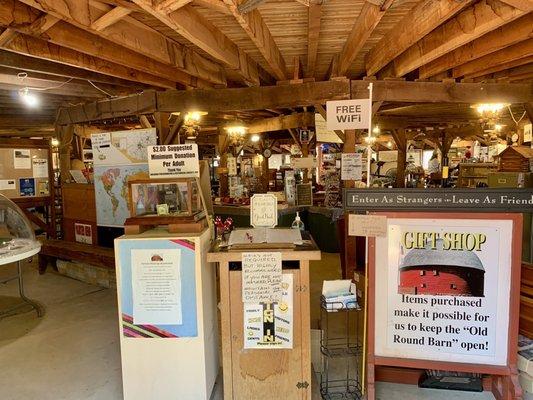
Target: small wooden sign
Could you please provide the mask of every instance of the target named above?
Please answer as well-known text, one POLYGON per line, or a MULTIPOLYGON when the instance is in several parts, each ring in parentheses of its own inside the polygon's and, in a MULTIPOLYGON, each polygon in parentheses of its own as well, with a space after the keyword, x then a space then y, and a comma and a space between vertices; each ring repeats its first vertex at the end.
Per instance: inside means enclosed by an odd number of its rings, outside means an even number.
POLYGON ((310 183, 308 184, 297 184, 296 187, 296 204, 299 206, 312 206, 313 204, 312 187, 310 183))
POLYGON ((250 224, 254 227, 269 227, 271 228, 276 226, 278 221, 278 214, 277 199, 275 195, 271 194, 254 194, 251 199, 250 224))
POLYGON ((349 228, 348 232, 349 236, 376 237, 383 237, 387 235, 387 217, 385 216, 374 215, 354 214, 349 214, 349 228))

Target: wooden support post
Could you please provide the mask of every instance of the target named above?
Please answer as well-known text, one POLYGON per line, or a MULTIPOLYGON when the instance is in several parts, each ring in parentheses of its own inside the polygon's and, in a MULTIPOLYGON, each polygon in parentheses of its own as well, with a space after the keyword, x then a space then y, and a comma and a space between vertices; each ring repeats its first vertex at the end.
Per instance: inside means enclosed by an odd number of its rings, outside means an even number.
POLYGON ((268 192, 269 186, 269 158, 263 156, 262 165, 262 181, 263 191, 264 193, 268 192))
POLYGON ((524 103, 523 105, 525 109, 527 116, 530 121, 530 123, 533 123, 533 102, 528 102, 530 103, 524 103))
POLYGON ((180 117, 179 116, 173 124, 172 127, 169 132, 169 133, 165 139, 164 144, 180 144, 180 139, 179 132, 181 128, 183 125, 183 118, 180 117))
MULTIPOLYGON (((49 218, 50 218, 49 225, 49 236, 53 238, 57 238, 56 212, 56 205, 55 207, 56 195, 55 176, 53 162, 54 157, 53 152, 53 148, 52 143, 50 138, 48 149, 48 168, 49 186, 50 196, 51 200, 49 218)), ((60 204, 60 205, 62 209, 62 204, 60 204)))
MULTIPOLYGON (((356 236, 349 236, 348 232, 349 224, 348 225, 349 214, 346 212, 344 222, 344 233, 345 237, 344 246, 345 246, 344 253, 344 261, 342 271, 342 275, 344 279, 352 279, 354 272, 357 268, 356 257, 356 236)), ((357 130, 346 130, 344 133, 345 140, 342 149, 343 153, 354 153, 356 149, 356 142, 358 134, 357 130)), ((342 181, 344 188, 351 188, 355 187, 355 181, 342 181)))
POLYGON ((71 151, 71 144, 73 139, 74 133, 74 125, 67 125, 65 126, 56 126, 56 132, 60 143, 59 146, 59 151, 60 177, 61 183, 63 183, 70 179, 71 159, 70 161, 71 151))
MULTIPOLYGON (((309 156, 309 143, 304 143, 306 144, 301 144, 302 157, 304 157, 304 158, 309 156)), ((308 183, 309 181, 309 169, 305 168, 307 169, 304 169, 303 183, 308 183)))
POLYGON ((148 128, 152 128, 152 126, 146 115, 140 115, 139 118, 139 122, 140 120, 141 127, 146 129, 148 128))
POLYGON ((169 135, 170 130, 169 125, 169 120, 170 114, 165 112, 155 112, 154 115, 156 126, 158 141, 159 144, 167 144, 166 139, 169 135))
POLYGON ((405 172, 407 156, 407 140, 405 130, 406 129, 400 128, 392 130, 392 135, 396 144, 398 151, 397 165, 396 182, 396 188, 405 188, 405 172))
MULTIPOLYGON (((220 169, 227 169, 227 150, 229 146, 229 141, 227 135, 219 131, 218 140, 218 152, 220 157, 220 161, 219 165, 220 169)), ((225 173, 219 174, 219 193, 220 197, 224 197, 228 195, 228 176, 227 172, 225 173)))

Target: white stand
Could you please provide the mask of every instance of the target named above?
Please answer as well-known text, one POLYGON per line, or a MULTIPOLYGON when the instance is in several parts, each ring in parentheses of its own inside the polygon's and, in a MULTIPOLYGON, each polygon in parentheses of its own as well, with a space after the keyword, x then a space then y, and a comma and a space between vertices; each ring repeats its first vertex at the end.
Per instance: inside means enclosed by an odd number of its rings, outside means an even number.
MULTIPOLYGON (((124 400, 144 400, 148 399, 167 400, 209 400, 219 370, 218 349, 218 334, 215 267, 207 263, 207 253, 210 243, 210 232, 208 228, 201 233, 174 235, 158 228, 138 235, 122 236, 115 241, 115 250, 117 281, 122 369, 124 400), (131 267, 121 260, 125 253, 125 249, 136 248, 151 249, 151 242, 156 246, 153 251, 157 252, 157 243, 162 244, 161 240, 170 241, 186 241, 194 247, 194 281, 189 284, 195 286, 195 294, 197 333, 195 337, 127 337, 124 331, 123 298, 130 289, 123 286, 133 284, 123 280, 121 276, 125 268, 131 267)), ((182 314, 191 309, 182 304, 182 314)), ((182 275, 182 288, 186 284, 182 275)), ((180 264, 184 269, 184 260, 180 264)))

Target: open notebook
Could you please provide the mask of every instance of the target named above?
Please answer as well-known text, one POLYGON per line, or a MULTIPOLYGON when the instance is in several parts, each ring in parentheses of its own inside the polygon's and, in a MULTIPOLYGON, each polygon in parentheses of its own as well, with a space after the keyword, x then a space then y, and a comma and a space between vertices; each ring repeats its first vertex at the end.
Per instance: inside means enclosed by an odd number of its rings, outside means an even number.
POLYGON ((228 242, 228 246, 259 244, 301 244, 303 243, 300 229, 282 228, 250 228, 248 229, 236 229, 231 232, 228 242))

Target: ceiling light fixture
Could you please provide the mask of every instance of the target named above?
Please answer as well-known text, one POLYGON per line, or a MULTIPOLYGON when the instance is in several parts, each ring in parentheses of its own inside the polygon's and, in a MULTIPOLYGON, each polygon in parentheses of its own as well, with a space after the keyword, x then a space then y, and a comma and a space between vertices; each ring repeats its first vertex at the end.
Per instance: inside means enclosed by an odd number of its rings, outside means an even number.
POLYGON ((260 137, 259 135, 255 134, 253 135, 252 135, 250 139, 251 141, 251 142, 255 143, 259 142, 261 138, 260 137))
POLYGON ((23 103, 32 108, 36 107, 39 103, 39 99, 35 94, 31 93, 27 87, 26 87, 19 90, 19 96, 23 103))

